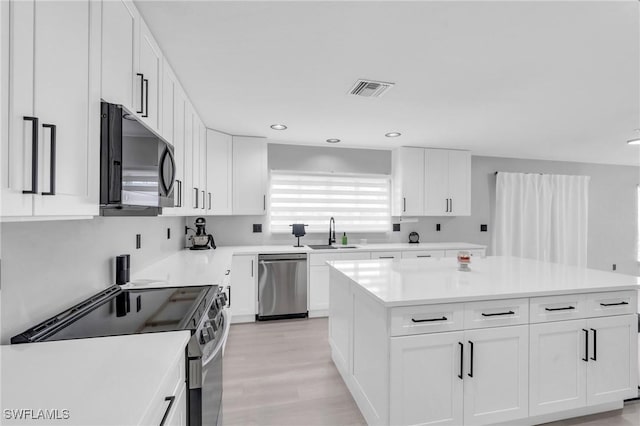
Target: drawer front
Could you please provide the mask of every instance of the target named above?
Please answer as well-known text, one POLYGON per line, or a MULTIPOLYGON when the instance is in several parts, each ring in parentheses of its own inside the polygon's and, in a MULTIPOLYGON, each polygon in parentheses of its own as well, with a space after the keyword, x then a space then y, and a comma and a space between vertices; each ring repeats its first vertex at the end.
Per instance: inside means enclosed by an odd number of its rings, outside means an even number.
POLYGON ((487 250, 483 249, 471 249, 467 250, 463 249, 457 249, 453 250, 446 250, 445 252, 445 256, 448 257, 457 257, 459 251, 465 251, 469 252, 472 257, 484 257, 487 250))
POLYGON ((401 307, 392 308, 390 313, 391 317, 391 336, 399 336, 437 332, 459 330, 463 329, 463 304, 441 304, 437 305, 428 305, 401 307))
POLYGON ((445 250, 414 250, 410 251, 402 251, 402 258, 440 258, 445 256, 445 250))
POLYGON ((366 260, 371 258, 371 252, 339 252, 339 248, 329 253, 325 253, 317 254, 313 253, 309 255, 309 262, 311 266, 321 266, 326 265, 326 261, 353 260, 366 260))
POLYGON ((371 259, 400 259, 402 255, 403 254, 399 251, 383 251, 379 252, 372 252, 371 255, 371 259))
POLYGON ((180 357, 176 364, 171 367, 155 395, 153 396, 143 420, 140 424, 151 425, 159 425, 167 409, 169 403, 165 398, 173 396, 177 397, 181 387, 184 387, 186 377, 185 374, 185 364, 184 357, 180 357))
POLYGON ((586 300, 583 294, 573 294, 569 295, 537 297, 530 298, 530 319, 531 323, 536 323, 586 318, 587 312, 586 300))
POLYGON ((470 329, 525 324, 529 323, 529 301, 527 298, 517 299, 495 300, 464 303, 464 329, 470 329))
POLYGON ((616 315, 633 314, 637 314, 637 292, 632 290, 630 291, 623 291, 585 294, 588 317, 594 317, 616 315))

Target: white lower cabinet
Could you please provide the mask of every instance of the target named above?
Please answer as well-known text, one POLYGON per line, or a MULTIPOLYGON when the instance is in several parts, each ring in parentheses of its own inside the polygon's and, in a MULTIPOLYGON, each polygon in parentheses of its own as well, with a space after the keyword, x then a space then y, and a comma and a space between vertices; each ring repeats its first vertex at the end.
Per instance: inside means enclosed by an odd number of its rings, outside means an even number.
POLYGON ((528 325, 444 333, 437 333, 391 338, 390 376, 390 414, 391 424, 415 425, 450 424, 475 425, 509 421, 528 416, 528 325))
POLYGON ((257 297, 256 291, 257 275, 257 266, 258 264, 256 255, 234 255, 232 260, 230 286, 229 287, 229 300, 228 305, 231 312, 232 322, 247 322, 255 320, 257 297))
POLYGON ((186 426, 186 412, 187 408, 186 401, 186 387, 183 382, 180 387, 176 393, 175 399, 169 411, 165 420, 162 424, 166 426, 186 426))
POLYGON ((571 409, 617 401, 637 396, 637 376, 631 372, 636 371, 633 364, 637 362, 637 345, 632 343, 637 340, 637 315, 616 316, 577 320, 551 322, 531 325, 531 386, 530 409, 531 415, 545 414, 571 409))

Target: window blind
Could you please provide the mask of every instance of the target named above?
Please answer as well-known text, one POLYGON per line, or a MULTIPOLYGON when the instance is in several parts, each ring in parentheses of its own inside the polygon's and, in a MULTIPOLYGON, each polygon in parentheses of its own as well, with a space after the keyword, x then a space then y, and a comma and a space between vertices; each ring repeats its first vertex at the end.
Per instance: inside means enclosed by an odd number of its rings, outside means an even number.
POLYGON ((390 205, 390 186, 389 177, 380 175, 328 174, 276 171, 272 171, 270 178, 270 230, 274 233, 291 233, 291 224, 300 223, 307 224, 307 232, 328 232, 329 217, 335 217, 338 232, 388 232, 391 228, 390 205))

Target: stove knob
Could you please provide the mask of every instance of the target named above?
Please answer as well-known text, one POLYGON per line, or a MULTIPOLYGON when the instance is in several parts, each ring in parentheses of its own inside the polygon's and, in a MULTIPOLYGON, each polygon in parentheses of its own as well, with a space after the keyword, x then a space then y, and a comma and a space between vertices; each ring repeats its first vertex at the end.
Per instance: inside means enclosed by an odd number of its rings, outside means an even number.
POLYGON ((208 327, 203 329, 200 331, 200 343, 203 345, 210 341, 211 339, 210 328, 212 327, 208 327))
POLYGON ((223 292, 220 296, 221 296, 223 306, 227 304, 227 299, 228 301, 227 294, 223 292))

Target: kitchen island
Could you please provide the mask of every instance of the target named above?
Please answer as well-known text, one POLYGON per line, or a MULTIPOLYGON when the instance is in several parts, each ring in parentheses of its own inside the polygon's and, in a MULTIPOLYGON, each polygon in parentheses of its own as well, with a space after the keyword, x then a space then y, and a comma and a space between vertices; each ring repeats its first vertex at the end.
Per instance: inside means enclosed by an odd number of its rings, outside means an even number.
POLYGON ((636 397, 638 381, 637 278, 620 274, 510 257, 473 258, 470 272, 458 271, 456 258, 386 260, 330 261, 329 341, 334 362, 369 425, 449 424, 458 425, 500 424, 535 424, 621 408, 624 399, 636 397))

